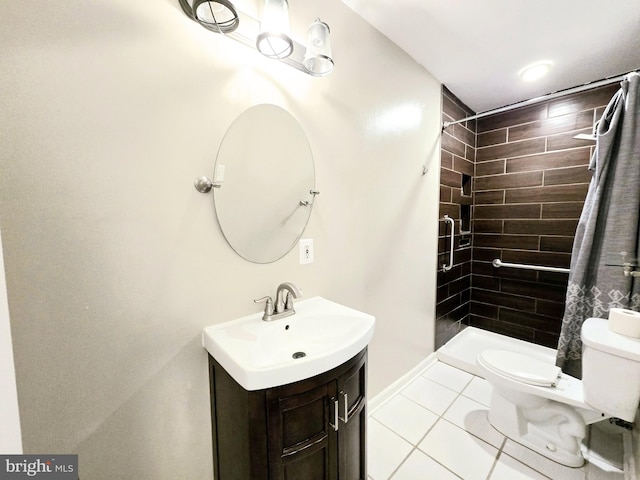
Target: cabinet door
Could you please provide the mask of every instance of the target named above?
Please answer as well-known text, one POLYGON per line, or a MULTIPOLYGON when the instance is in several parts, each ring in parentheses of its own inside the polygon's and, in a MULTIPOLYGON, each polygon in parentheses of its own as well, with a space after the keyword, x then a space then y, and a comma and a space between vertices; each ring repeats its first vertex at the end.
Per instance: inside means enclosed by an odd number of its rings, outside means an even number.
POLYGON ((339 468, 339 480, 367 480, 366 447, 366 426, 367 422, 366 411, 366 351, 358 363, 338 378, 338 399, 340 420, 338 434, 339 468))
POLYGON ((267 400, 267 412, 269 436, 269 480, 337 480, 337 434, 332 424, 334 420, 336 403, 335 390, 336 382, 334 381, 310 390, 288 396, 279 396, 267 400))

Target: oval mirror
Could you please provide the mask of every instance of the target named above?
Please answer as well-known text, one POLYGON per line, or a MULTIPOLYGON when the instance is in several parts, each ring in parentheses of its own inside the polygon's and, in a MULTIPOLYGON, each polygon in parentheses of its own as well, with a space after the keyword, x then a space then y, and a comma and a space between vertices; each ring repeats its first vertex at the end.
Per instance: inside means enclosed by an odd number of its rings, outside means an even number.
POLYGON ((224 236, 231 247, 244 258, 256 263, 269 263, 280 259, 292 249, 301 237, 309 219, 314 198, 314 186, 315 180, 313 158, 308 140, 301 126, 289 112, 275 105, 261 104, 250 108, 237 117, 226 132, 219 149, 216 161, 213 182, 219 185, 214 191, 214 200, 216 215, 224 236))

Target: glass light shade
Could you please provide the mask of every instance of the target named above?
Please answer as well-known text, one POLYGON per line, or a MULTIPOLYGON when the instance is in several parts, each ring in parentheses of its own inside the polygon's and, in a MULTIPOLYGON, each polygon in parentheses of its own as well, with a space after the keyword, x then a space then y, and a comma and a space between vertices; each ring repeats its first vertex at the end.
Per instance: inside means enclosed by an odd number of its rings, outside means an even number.
POLYGON ((181 6, 188 16, 210 31, 223 34, 232 32, 239 26, 239 16, 233 4, 228 0, 179 0, 181 6))
POLYGON ((290 37, 290 30, 288 12, 288 4, 287 0, 265 0, 263 15, 261 21, 260 33, 257 38, 256 45, 257 49, 264 55, 271 58, 287 58, 293 51, 293 43, 290 37))
POLYGON ((332 72, 334 65, 331 48, 330 37, 330 30, 327 24, 323 22, 318 18, 309 26, 307 43, 305 56, 303 62, 305 69, 311 74, 317 76, 322 76, 327 75, 332 72))
POLYGON ((206 28, 218 33, 228 33, 233 31, 239 26, 239 17, 232 3, 227 0, 193 0, 193 15, 196 21, 206 28))

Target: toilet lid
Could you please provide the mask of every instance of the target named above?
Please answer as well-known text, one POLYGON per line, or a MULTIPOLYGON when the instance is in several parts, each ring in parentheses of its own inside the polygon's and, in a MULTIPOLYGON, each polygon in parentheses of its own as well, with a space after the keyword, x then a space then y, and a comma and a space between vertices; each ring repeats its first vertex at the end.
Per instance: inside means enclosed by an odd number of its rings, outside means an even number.
POLYGON ((488 368, 496 373, 514 380, 531 385, 552 387, 556 385, 561 372, 560 368, 537 359, 515 352, 499 350, 484 350, 479 356, 479 360, 488 368))

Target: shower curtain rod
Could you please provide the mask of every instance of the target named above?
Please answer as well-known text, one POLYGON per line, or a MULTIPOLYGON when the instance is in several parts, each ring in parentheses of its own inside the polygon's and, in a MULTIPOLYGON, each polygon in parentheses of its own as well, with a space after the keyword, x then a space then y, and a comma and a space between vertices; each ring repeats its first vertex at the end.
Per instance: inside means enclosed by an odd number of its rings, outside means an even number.
POLYGON ((442 130, 452 125, 471 120, 482 118, 491 115, 508 111, 537 103, 573 93, 577 93, 594 88, 607 85, 621 81, 628 75, 640 70, 634 70, 626 74, 608 78, 588 83, 578 86, 558 91, 530 99, 494 109, 486 111, 466 117, 462 119, 448 122, 448 121, 443 122, 442 126, 442 130))

